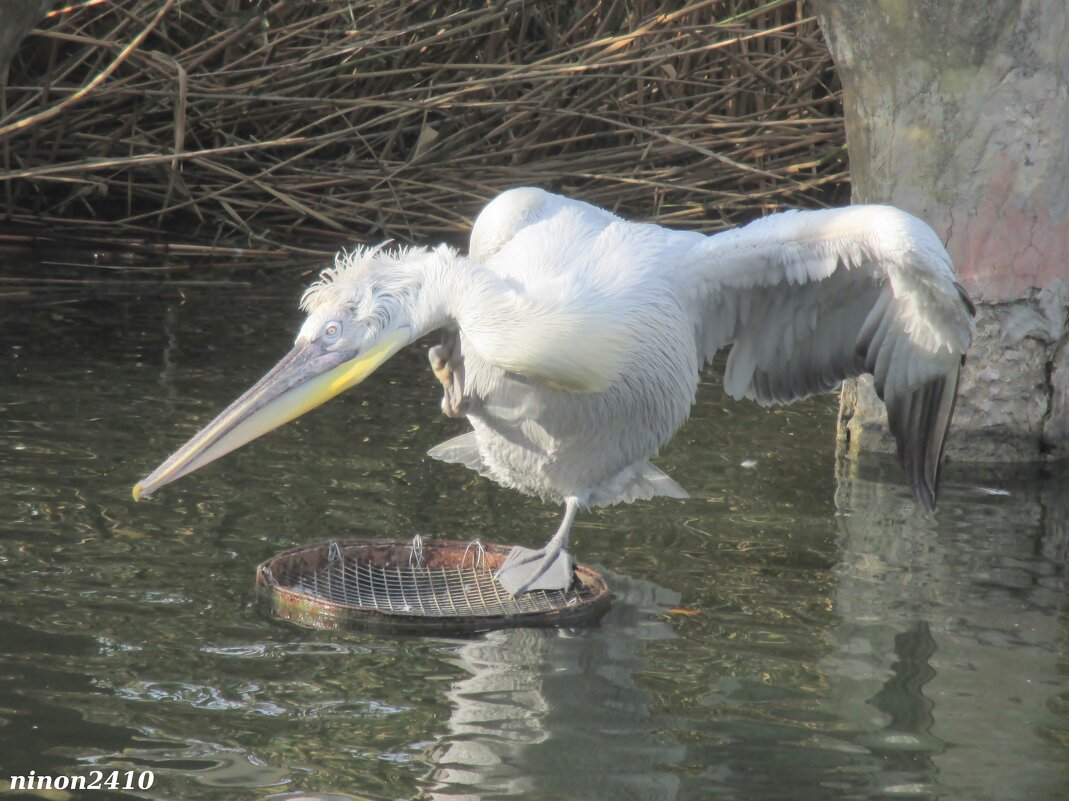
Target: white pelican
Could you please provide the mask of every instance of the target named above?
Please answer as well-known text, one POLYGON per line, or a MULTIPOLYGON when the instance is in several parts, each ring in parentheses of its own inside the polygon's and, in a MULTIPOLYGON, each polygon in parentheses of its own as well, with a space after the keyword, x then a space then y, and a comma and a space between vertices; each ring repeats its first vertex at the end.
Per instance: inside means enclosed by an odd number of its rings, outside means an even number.
POLYGON ((506 486, 565 505, 562 523, 544 549, 514 548, 498 577, 511 593, 568 586, 573 572, 567 541, 577 510, 658 496, 688 497, 679 485, 649 462, 687 418, 703 367, 720 348, 731 347, 724 379, 729 394, 767 404, 784 403, 835 387, 846 377, 872 372, 911 488, 924 508, 934 509, 940 458, 954 408, 960 368, 973 333, 972 304, 956 280, 946 251, 930 226, 898 209, 878 205, 773 214, 744 227, 710 236, 627 221, 594 206, 530 187, 506 191, 486 206, 474 223, 468 257, 449 247, 356 250, 341 254, 301 299, 307 315, 290 353, 243 395, 134 488, 134 498, 146 495, 358 384, 397 351, 433 331, 443 331, 442 343, 429 351, 433 369, 444 387, 443 412, 467 418, 472 430, 429 451, 436 459, 460 463, 506 486))

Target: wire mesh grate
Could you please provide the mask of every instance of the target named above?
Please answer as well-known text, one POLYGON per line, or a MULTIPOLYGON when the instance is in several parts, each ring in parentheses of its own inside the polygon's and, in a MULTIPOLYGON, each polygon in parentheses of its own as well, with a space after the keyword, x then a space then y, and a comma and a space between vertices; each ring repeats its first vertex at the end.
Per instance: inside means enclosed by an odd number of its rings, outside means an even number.
POLYGON ((507 546, 449 541, 424 541, 417 537, 411 541, 365 540, 340 543, 334 541, 282 553, 260 566, 258 584, 274 592, 276 612, 289 619, 319 627, 335 627, 346 620, 361 628, 390 628, 390 621, 400 624, 394 628, 480 630, 519 625, 577 625, 598 620, 607 608, 610 596, 601 576, 578 565, 571 586, 564 590, 536 590, 513 597, 497 582, 494 571, 511 549, 507 546))

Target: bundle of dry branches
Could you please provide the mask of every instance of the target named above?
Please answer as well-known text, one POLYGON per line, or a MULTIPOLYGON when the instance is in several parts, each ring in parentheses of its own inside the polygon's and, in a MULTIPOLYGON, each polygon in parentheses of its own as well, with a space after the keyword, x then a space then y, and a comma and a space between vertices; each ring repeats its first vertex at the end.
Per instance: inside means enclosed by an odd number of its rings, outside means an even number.
POLYGON ((802 0, 592 0, 455 4, 438 0, 378 0, 311 2, 215 0, 84 0, 56 11, 22 44, 0 93, 0 201, 8 230, 96 231, 108 236, 191 238, 269 250, 330 250, 338 243, 384 239, 461 240, 479 206, 505 187, 532 184, 571 194, 641 219, 711 230, 783 205, 816 205, 841 196, 847 178, 838 85, 816 22, 802 0))

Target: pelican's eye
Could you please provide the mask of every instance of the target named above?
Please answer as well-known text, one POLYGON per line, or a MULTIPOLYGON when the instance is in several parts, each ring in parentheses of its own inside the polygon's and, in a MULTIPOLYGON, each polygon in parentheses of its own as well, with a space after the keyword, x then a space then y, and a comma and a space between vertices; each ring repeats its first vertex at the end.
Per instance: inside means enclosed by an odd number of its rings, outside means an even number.
POLYGON ((337 339, 341 332, 341 323, 337 321, 331 321, 326 323, 322 330, 322 338, 327 341, 331 342, 337 339))

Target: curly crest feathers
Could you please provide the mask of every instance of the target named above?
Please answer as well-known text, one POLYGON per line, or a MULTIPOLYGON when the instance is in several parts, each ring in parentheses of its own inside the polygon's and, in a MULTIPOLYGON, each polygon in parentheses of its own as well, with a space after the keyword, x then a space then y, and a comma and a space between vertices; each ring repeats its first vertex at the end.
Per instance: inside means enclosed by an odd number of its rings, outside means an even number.
POLYGON ((376 246, 358 246, 349 251, 343 250, 335 254, 334 265, 323 269, 320 273, 318 280, 306 289, 300 301, 300 309, 309 313, 324 305, 356 307, 363 298, 359 297, 376 283, 377 274, 385 274, 391 266, 395 267, 414 257, 426 252, 426 248, 400 247, 391 252, 384 249, 394 240, 386 240, 376 246))
POLYGON ((309 334, 329 320, 344 318, 364 326, 373 333, 384 331, 404 320, 414 330, 422 331, 427 326, 440 325, 446 312, 441 291, 442 276, 459 258, 456 250, 444 245, 431 249, 420 247, 394 247, 386 250, 387 242, 374 247, 358 247, 337 254, 333 265, 323 270, 318 279, 302 296, 300 308, 308 314, 301 335, 309 334))

